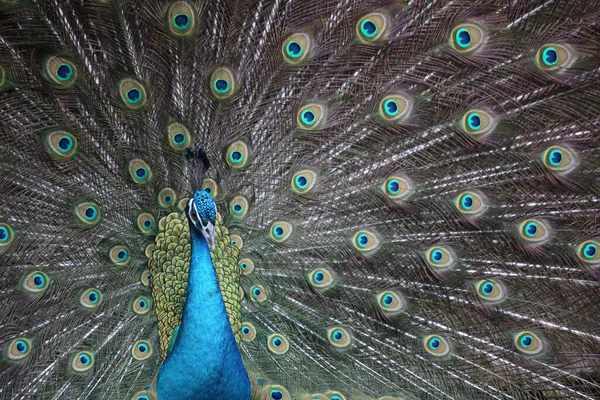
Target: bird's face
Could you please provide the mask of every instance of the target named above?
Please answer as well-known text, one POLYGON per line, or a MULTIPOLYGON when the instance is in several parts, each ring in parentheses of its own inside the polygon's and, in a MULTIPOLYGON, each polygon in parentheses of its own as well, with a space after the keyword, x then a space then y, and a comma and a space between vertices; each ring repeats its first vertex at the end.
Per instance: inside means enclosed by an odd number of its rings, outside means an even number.
POLYGON ((210 194, 203 190, 196 190, 186 206, 186 214, 191 224, 192 228, 200 231, 213 251, 215 247, 215 228, 217 211, 216 206, 210 194))

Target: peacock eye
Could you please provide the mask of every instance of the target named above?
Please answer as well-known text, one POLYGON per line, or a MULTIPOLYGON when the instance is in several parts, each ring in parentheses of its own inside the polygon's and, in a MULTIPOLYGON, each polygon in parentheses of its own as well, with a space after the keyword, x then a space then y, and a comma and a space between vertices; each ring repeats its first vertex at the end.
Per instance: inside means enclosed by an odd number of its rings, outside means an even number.
POLYGON ((176 150, 183 150, 189 147, 191 143, 191 136, 188 128, 183 125, 179 123, 171 123, 167 128, 167 133, 170 147, 176 150))
POLYGON ((328 330, 328 335, 329 342, 333 345, 338 348, 344 348, 348 347, 351 343, 352 339, 349 333, 345 328, 341 327, 335 327, 328 330))
POLYGON ((381 309, 386 313, 396 313, 402 310, 405 305, 404 301, 401 296, 397 293, 393 291, 383 291, 377 295, 378 304, 381 309))
POLYGON ((147 97, 146 92, 142 84, 138 81, 134 79, 127 78, 122 80, 119 85, 119 92, 122 99, 124 103, 128 108, 133 109, 137 109, 141 107, 146 103, 147 97))
POLYGON ((425 256, 426 260, 430 267, 437 269, 444 269, 448 268, 454 264, 454 258, 450 250, 444 247, 439 246, 435 246, 430 248, 425 252, 425 256))
POLYGON ((184 36, 188 35, 193 31, 195 23, 194 12, 190 4, 183 1, 177 1, 170 6, 168 11, 169 27, 172 33, 177 36, 184 36))
POLYGON ((322 125, 326 115, 326 107, 323 105, 315 103, 310 103, 300 108, 298 112, 297 118, 298 128, 305 130, 314 130, 320 128, 322 125))
POLYGON ((268 394, 268 399, 273 400, 292 400, 292 398, 287 390, 283 386, 279 385, 269 385, 264 389, 264 393, 268 394))
POLYGON ((91 227, 99 223, 101 219, 100 209, 96 203, 85 201, 87 202, 82 202, 75 206, 75 215, 80 223, 84 226, 91 227))
POLYGON ((45 273, 41 271, 34 271, 25 276, 22 286, 27 292, 34 294, 40 294, 44 292, 48 287, 50 283, 49 277, 45 273))
POLYGON ((308 193, 315 185, 317 181, 317 174, 313 171, 307 169, 296 172, 292 177, 292 190, 297 193, 302 194, 308 193))
POLYGON ((221 67, 216 69, 213 73, 211 77, 211 88, 214 95, 218 99, 224 99, 231 96, 235 90, 235 84, 233 72, 227 68, 221 67))
POLYGON ((425 350, 430 354, 438 357, 447 355, 450 351, 450 347, 448 343, 442 336, 436 335, 431 335, 424 338, 424 342, 425 350))
POLYGON ((534 332, 524 331, 517 334, 514 339, 515 345, 520 352, 530 355, 534 355, 540 353, 543 349, 543 345, 542 341, 534 332))
POLYGON ((596 240, 588 240, 579 245, 577 250, 577 254, 580 259, 585 262, 592 264, 596 264, 600 263, 600 243, 596 240))
POLYGON ((385 97, 381 100, 379 107, 379 114, 385 119, 389 121, 398 121, 402 119, 407 116, 411 109, 411 103, 408 98, 398 94, 393 94, 385 97))
POLYGON ((290 223, 283 221, 276 221, 271 226, 270 233, 270 237, 276 242, 281 243, 286 241, 291 235, 293 231, 293 227, 290 223))
POLYGON ((519 231, 521 237, 525 240, 532 243, 540 243, 544 241, 549 238, 550 234, 550 230, 542 221, 535 219, 529 219, 521 223, 519 231))
POLYGON ((352 242, 355 248, 361 252, 369 252, 375 250, 379 245, 379 240, 375 234, 367 230, 363 229, 358 231, 354 236, 352 242))
POLYGON ((75 354, 72 361, 71 366, 74 371, 79 373, 88 371, 93 367, 94 363, 94 357, 92 353, 86 351, 82 351, 75 354))
POLYGON ((373 43, 385 37, 389 24, 388 17, 382 13, 374 12, 364 16, 358 21, 356 30, 359 40, 365 43, 373 43))
POLYGON ((0 223, 0 250, 5 247, 6 247, 13 241, 14 237, 12 229, 9 225, 4 223, 0 223))
POLYGON ((275 334, 268 337, 268 347, 270 351, 276 354, 281 355, 285 354, 289 349, 289 343, 287 339, 283 335, 279 334, 275 334))
POLYGON ((112 247, 109 253, 110 260, 113 264, 121 266, 129 264, 130 256, 130 251, 128 247, 121 245, 112 247))
POLYGON ((241 168, 245 166, 248 162, 249 154, 249 149, 247 145, 242 141, 238 141, 231 144, 228 149, 227 152, 226 160, 229 165, 234 168, 241 168))
POLYGON ((380 187, 383 192, 389 199, 394 200, 401 200, 407 197, 411 193, 412 189, 410 182, 406 179, 402 177, 398 176, 389 176, 383 183, 380 187))
POLYGON ((542 153, 542 159, 545 166, 553 172, 562 173, 570 172, 577 164, 577 160, 573 151, 563 146, 555 146, 551 146, 542 153))
POLYGON ((285 40, 282 47, 282 53, 285 61, 292 64, 297 64, 304 60, 307 56, 310 48, 311 42, 311 38, 306 34, 302 33, 298 33, 292 35, 285 40))
POLYGON ((256 335, 256 330, 253 324, 252 324, 248 322, 244 322, 242 325, 242 330, 241 328, 242 334, 242 339, 245 341, 251 341, 255 339, 256 335))
POLYGON ((330 287, 334 282, 333 276, 329 270, 324 268, 317 268, 309 273, 309 281, 312 286, 318 289, 324 289, 330 287))
POLYGON ((59 57, 53 56, 48 59, 45 65, 47 75, 54 83, 64 87, 71 85, 75 81, 77 74, 74 64, 67 60, 59 57))
POLYGON ((250 289, 250 293, 251 293, 253 299, 258 302, 261 303, 267 300, 267 295, 266 291, 262 285, 255 285, 250 289))
POLYGON ((153 215, 149 213, 145 212, 138 214, 137 221, 137 227, 142 233, 146 234, 151 232, 155 222, 153 215))
POLYGON ((451 32, 450 45, 457 53, 467 53, 472 52, 480 48, 484 42, 486 36, 483 28, 473 23, 464 23, 455 27, 451 32))
POLYGON ((464 132, 470 136, 477 138, 482 136, 492 131, 495 126, 495 121, 493 117, 487 112, 483 110, 479 109, 472 109, 465 114, 461 122, 461 127, 464 132))
POLYGON ((551 44, 545 44, 539 49, 536 58, 536 63, 539 68, 545 71, 555 71, 569 66, 573 60, 572 51, 566 46, 556 43, 551 44))
POLYGON ((237 218, 243 218, 247 214, 249 206, 248 200, 243 196, 240 195, 233 198, 230 203, 230 209, 233 216, 237 218))
POLYGON ((159 191, 157 199, 158 199, 158 203, 160 207, 166 208, 170 208, 173 204, 175 204, 177 200, 177 196, 175 192, 172 188, 166 187, 159 191))
POLYGON ((89 309, 94 309, 98 307, 102 303, 103 297, 101 291, 95 288, 89 288, 82 293, 79 298, 79 302, 84 308, 89 309))
POLYGON ((503 286, 497 280, 490 279, 478 281, 475 285, 478 297, 482 300, 489 303, 495 303, 500 301, 504 299, 505 294, 503 286))
POLYGON ((70 158, 76 154, 78 144, 76 138, 70 133, 63 131, 54 131, 46 134, 45 143, 47 149, 51 157, 56 160, 66 159, 70 158))
POLYGON ((460 212, 465 215, 477 215, 482 213, 485 209, 485 203, 482 197, 477 193, 468 191, 462 193, 457 197, 456 202, 456 206, 459 211, 460 212))
POLYGON ((244 258, 239 261, 239 265, 244 275, 247 275, 251 274, 254 270, 255 266, 253 261, 252 260, 248 258, 244 258))
POLYGON ((22 337, 12 340, 8 348, 8 357, 10 360, 17 361, 23 359, 29 355, 32 349, 31 343, 29 339, 22 337))
POLYGON ((150 300, 145 296, 140 296, 136 298, 135 298, 133 302, 133 310, 136 314, 141 315, 143 315, 149 312, 151 308, 150 305, 150 300))
POLYGON ((151 170, 149 166, 148 166, 146 162, 140 159, 134 159, 129 162, 128 169, 133 182, 140 184, 144 184, 149 182, 152 176, 151 170))
POLYGON ((131 349, 132 355, 136 360, 144 360, 148 358, 152 355, 153 350, 151 345, 149 342, 142 340, 135 342, 131 349))

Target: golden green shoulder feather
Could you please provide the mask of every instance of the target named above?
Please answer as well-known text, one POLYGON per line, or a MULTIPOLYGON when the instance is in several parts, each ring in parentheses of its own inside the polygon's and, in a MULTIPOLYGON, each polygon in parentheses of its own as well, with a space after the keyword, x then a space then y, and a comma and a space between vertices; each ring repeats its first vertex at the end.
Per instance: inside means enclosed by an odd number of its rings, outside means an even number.
MULTIPOLYGON (((155 239, 155 249, 149 260, 151 279, 152 294, 158 321, 159 334, 162 358, 166 358, 169 346, 174 330, 180 323, 185 300, 191 252, 189 225, 184 212, 171 212, 159 221, 159 232, 155 239)), ((238 265, 239 249, 231 243, 231 239, 227 228, 223 225, 221 215, 217 213, 215 250, 211 251, 211 255, 228 315, 238 346, 241 346, 241 317, 240 304, 241 300, 240 279, 241 271, 238 265)), ((183 199, 179 204, 186 204, 188 199, 183 199)))

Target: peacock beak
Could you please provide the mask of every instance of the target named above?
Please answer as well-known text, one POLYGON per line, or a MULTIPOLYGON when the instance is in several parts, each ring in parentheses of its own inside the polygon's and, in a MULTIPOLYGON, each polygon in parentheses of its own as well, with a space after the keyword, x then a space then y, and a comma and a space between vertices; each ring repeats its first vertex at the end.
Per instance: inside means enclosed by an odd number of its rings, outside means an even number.
POLYGON ((213 224, 209 222, 206 226, 203 226, 202 233, 206 240, 211 250, 215 250, 215 229, 213 224))

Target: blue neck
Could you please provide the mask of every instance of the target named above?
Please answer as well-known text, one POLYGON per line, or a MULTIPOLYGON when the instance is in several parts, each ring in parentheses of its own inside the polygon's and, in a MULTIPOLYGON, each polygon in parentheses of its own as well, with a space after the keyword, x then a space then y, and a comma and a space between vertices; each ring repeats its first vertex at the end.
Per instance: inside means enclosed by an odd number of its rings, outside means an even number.
POLYGON ((179 331, 173 347, 158 374, 157 391, 159 400, 214 399, 250 400, 250 384, 230 324, 206 240, 194 227, 190 225, 191 243, 191 256, 186 299, 179 331))

